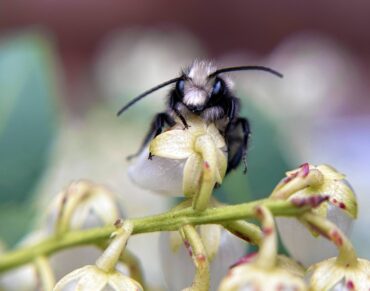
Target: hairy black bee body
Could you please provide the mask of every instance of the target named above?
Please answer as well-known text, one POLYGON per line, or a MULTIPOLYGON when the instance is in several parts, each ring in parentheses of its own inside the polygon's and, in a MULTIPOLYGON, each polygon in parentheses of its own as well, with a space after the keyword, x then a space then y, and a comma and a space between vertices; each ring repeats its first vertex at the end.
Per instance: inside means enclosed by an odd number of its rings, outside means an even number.
POLYGON ((227 145, 228 155, 228 163, 227 172, 237 168, 242 161, 244 162, 244 172, 246 172, 246 156, 250 132, 250 127, 247 119, 239 116, 240 108, 240 100, 234 95, 232 90, 233 84, 229 77, 223 74, 225 72, 245 70, 259 70, 266 71, 275 75, 282 77, 280 73, 268 68, 259 66, 249 66, 225 68, 217 70, 212 63, 204 61, 196 61, 181 73, 180 77, 172 79, 153 88, 145 92, 134 99, 121 109, 118 114, 120 114, 132 105, 147 95, 165 86, 175 83, 169 94, 166 112, 159 113, 154 117, 149 130, 138 153, 130 157, 135 156, 141 152, 152 139, 163 131, 164 127, 175 125, 177 118, 183 124, 184 130, 188 128, 187 119, 189 115, 194 114, 200 116, 206 123, 214 123, 224 137, 227 145))

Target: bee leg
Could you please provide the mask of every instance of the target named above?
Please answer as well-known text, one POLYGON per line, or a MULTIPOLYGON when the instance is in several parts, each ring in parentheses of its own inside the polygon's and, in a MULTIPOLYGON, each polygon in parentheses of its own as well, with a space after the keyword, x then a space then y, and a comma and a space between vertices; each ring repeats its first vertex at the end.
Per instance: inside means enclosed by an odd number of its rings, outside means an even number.
MULTIPOLYGON (((131 160, 133 158, 137 156, 144 150, 147 145, 151 140, 162 132, 163 128, 166 124, 170 126, 171 126, 175 125, 175 121, 172 118, 168 113, 163 112, 156 115, 153 120, 151 124, 150 128, 147 134, 144 139, 140 148, 136 153, 127 157, 127 160, 131 160)), ((149 153, 148 159, 152 159, 153 155, 149 153)))
POLYGON ((189 126, 186 121, 186 120, 182 114, 180 112, 177 107, 177 106, 179 103, 178 97, 177 97, 176 93, 172 93, 170 96, 168 104, 169 107, 181 121, 184 126, 184 130, 189 128, 189 126))
POLYGON ((184 128, 184 130, 189 128, 190 127, 187 123, 185 118, 184 117, 177 109, 173 109, 177 117, 179 117, 179 118, 184 126, 183 130, 184 128))
POLYGON ((243 162, 244 168, 244 175, 247 171, 247 162, 246 157, 248 144, 250 133, 250 128, 248 120, 244 118, 239 118, 234 121, 230 123, 226 131, 225 135, 228 146, 228 150, 229 154, 228 161, 227 173, 239 166, 240 162, 243 162))
POLYGON ((250 126, 249 121, 245 118, 239 118, 239 121, 242 127, 243 135, 243 141, 242 152, 243 150, 242 157, 242 161, 244 166, 243 173, 246 174, 247 170, 247 153, 248 143, 250 135, 250 126))

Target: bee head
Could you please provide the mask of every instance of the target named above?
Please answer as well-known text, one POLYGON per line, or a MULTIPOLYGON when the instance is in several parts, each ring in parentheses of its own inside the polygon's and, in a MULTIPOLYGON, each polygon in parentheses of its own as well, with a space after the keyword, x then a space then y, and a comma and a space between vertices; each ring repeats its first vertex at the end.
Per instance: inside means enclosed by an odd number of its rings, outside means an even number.
POLYGON ((118 111, 117 115, 121 114, 137 102, 152 93, 171 84, 176 84, 175 88, 173 89, 176 95, 176 102, 179 101, 189 110, 194 113, 205 115, 206 119, 209 120, 214 119, 223 114, 223 108, 219 104, 222 99, 230 93, 230 88, 233 86, 231 80, 226 76, 222 75, 222 73, 235 71, 258 70, 267 72, 282 78, 282 74, 272 69, 261 66, 249 66, 229 67, 216 70, 212 63, 203 61, 195 61, 191 66, 184 71, 181 76, 162 83, 142 93, 130 101, 118 111), (212 116, 212 118, 207 118, 207 116, 212 116))
POLYGON ((217 101, 222 98, 222 96, 227 94, 232 86, 232 83, 230 79, 226 77, 215 76, 211 75, 216 71, 216 67, 211 64, 213 63, 202 61, 195 61, 192 65, 183 72, 182 77, 177 81, 175 90, 179 100, 192 112, 198 114, 204 111, 204 109, 210 106, 217 101))

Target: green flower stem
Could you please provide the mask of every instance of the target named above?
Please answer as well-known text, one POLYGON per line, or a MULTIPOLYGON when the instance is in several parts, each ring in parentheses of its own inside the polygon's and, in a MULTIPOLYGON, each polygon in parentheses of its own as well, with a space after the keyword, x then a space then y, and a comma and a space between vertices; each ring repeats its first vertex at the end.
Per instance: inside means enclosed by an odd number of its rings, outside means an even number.
POLYGON ((189 244, 191 248, 191 254, 196 270, 195 276, 191 287, 184 289, 190 291, 205 291, 209 290, 210 282, 210 277, 209 264, 206 251, 202 241, 194 226, 190 225, 186 225, 181 228, 180 233, 182 234, 183 240, 189 244))
MULTIPOLYGON (((204 211, 199 212, 189 207, 184 209, 172 211, 157 215, 133 219, 129 219, 133 224, 133 234, 161 231, 175 231, 187 224, 193 224, 191 225, 218 223, 222 224, 234 220, 246 219, 254 217, 254 207, 258 205, 263 205, 269 208, 272 213, 276 216, 298 216, 311 208, 308 207, 298 207, 288 201, 265 199, 236 205, 213 208, 209 208, 204 211)), ((85 230, 69 231, 62 236, 53 235, 46 239, 32 246, 26 246, 4 254, 0 256, 0 272, 13 268, 32 261, 39 256, 43 255, 47 256, 60 250, 76 246, 85 245, 94 245, 104 243, 116 229, 113 225, 85 230)))
POLYGON ((261 225, 264 236, 260 246, 260 248, 255 261, 255 264, 259 267, 266 270, 272 269, 275 267, 277 258, 277 237, 275 227, 274 219, 270 211, 264 206, 257 206, 255 210, 256 217, 261 221, 261 225))
POLYGON ((259 227, 252 223, 250 223, 246 221, 240 220, 236 220, 238 221, 233 221, 226 223, 223 224, 224 228, 225 228, 236 236, 252 244, 259 246, 261 242, 262 238, 262 232, 259 227))
POLYGON ((120 228, 115 232, 115 236, 103 253, 96 261, 96 266, 102 270, 107 273, 114 271, 117 263, 122 253, 133 230, 133 226, 132 221, 126 220, 120 228))
POLYGON ((325 218, 315 214, 311 212, 307 212, 300 217, 314 229, 312 230, 319 232, 323 236, 335 244, 338 249, 339 253, 337 257, 337 263, 341 265, 346 268, 355 266, 358 262, 356 253, 353 246, 349 240, 345 235, 336 225, 325 218))
MULTIPOLYGON (((119 258, 119 261, 123 263, 128 269, 130 278, 131 278, 140 283, 144 290, 146 290, 146 286, 143 272, 140 261, 129 249, 125 249, 121 254, 119 258)), ((109 245, 109 241, 104 241, 106 242, 97 244, 102 250, 103 252, 109 245)))
POLYGON ((35 267, 40 280, 41 290, 46 291, 52 290, 56 283, 55 281, 55 277, 52 269, 49 263, 49 259, 44 256, 39 256, 34 260, 35 262, 35 267))

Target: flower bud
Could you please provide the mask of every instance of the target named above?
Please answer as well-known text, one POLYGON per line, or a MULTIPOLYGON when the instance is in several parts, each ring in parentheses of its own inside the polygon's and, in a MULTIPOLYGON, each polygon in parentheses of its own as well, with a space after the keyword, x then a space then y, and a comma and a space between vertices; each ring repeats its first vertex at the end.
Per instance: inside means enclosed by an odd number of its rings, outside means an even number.
POLYGON ((115 290, 120 291, 124 290, 127 291, 138 291, 143 290, 140 284, 134 280, 124 275, 117 271, 106 272, 93 265, 88 265, 84 267, 76 270, 66 276, 61 280, 57 284, 52 291, 66 291, 81 290, 92 291, 90 290, 99 291, 111 291, 115 290))
MULTIPOLYGON (((274 191, 282 193, 288 189, 299 190, 289 194, 288 199, 296 204, 303 204, 308 203, 316 197, 327 197, 327 201, 322 202, 319 207, 313 209, 313 212, 322 215, 337 225, 345 234, 349 234, 353 221, 357 216, 357 204, 354 192, 346 180, 344 180, 344 175, 338 172, 332 167, 325 165, 314 166, 309 164, 305 164, 293 171, 287 172, 287 177, 283 179, 274 191), (321 176, 317 183, 307 182, 309 175, 315 172, 316 177, 321 176)), ((284 245, 292 256, 301 263, 307 266, 327 258, 335 256, 337 253, 335 246, 323 238, 318 236, 308 230, 296 219, 280 217, 276 219, 280 235, 284 245)))
MULTIPOLYGON (((305 266, 309 266, 326 258, 337 256, 337 250, 335 246, 324 238, 320 236, 315 235, 303 225, 297 219, 291 218, 278 217, 276 220, 279 232, 283 243, 290 255, 305 266)), ((349 234, 353 221, 351 218, 340 209, 332 205, 328 205, 327 212, 327 219, 338 225, 338 226, 345 234, 349 234)))
POLYGON ((327 290, 338 291, 370 290, 370 261, 358 258, 356 264, 345 266, 338 264, 337 258, 332 258, 316 264, 310 267, 308 271, 308 278, 311 290, 320 291, 327 290))
MULTIPOLYGON (((34 263, 30 263, 5 272, 0 274, 0 290, 13 291, 31 291, 38 290, 40 286, 39 285, 40 277, 37 269, 34 263)), ((46 237, 46 233, 42 231, 38 231, 32 233, 28 235, 20 242, 19 247, 31 245, 36 243, 40 241, 46 237)))
POLYGON ((48 210, 47 226, 50 232, 60 231, 64 231, 68 229, 84 229, 94 227, 103 226, 107 224, 112 224, 119 218, 123 217, 123 212, 116 195, 104 187, 86 180, 82 180, 72 183, 63 191, 57 195, 48 210))
POLYGON ((253 264, 257 255, 258 254, 254 253, 248 255, 242 259, 232 267, 222 281, 218 291, 252 291, 256 290, 265 291, 270 291, 277 290, 275 291, 308 290, 302 279, 304 275, 304 271, 303 267, 288 257, 280 255, 277 256, 276 265, 271 271, 260 269, 253 264))
POLYGON ((309 275, 308 276, 311 290, 316 290, 320 291, 329 290, 370 290, 370 263, 369 261, 357 258, 356 253, 351 243, 345 234, 334 224, 327 219, 319 215, 312 212, 306 212, 301 217, 302 221, 304 221, 306 225, 312 228, 335 245, 338 250, 338 256, 316 264, 310 267, 308 271, 309 275))
MULTIPOLYGON (((46 227, 50 233, 58 232, 62 232, 68 229, 84 229, 114 224, 117 219, 123 216, 123 210, 116 195, 104 187, 85 180, 81 180, 70 184, 66 189, 57 195, 49 207, 46 222, 46 227)), ((50 260, 57 279, 61 278, 71 271, 86 265, 92 265, 101 253, 100 249, 94 246, 80 246, 70 249, 65 249, 51 256, 50 260)))
POLYGON ((255 208, 255 215, 261 222, 264 235, 258 254, 255 257, 249 256, 244 260, 238 262, 235 267, 231 268, 220 284, 219 291, 236 291, 255 290, 264 291, 277 290, 281 291, 300 290, 308 290, 303 280, 303 272, 302 267, 290 259, 282 256, 277 256, 277 240, 274 221, 272 216, 269 210, 261 205, 255 208))
POLYGON ((38 282, 38 276, 35 267, 32 265, 28 264, 17 268, 1 274, 0 277, 0 290, 15 291, 20 291, 18 290, 26 291, 30 291, 37 290, 38 282))
POLYGON ((70 273, 61 279, 56 285, 53 290, 55 291, 90 290, 98 291, 103 290, 123 290, 127 291, 132 290, 138 291, 143 289, 139 283, 118 271, 117 266, 118 261, 127 243, 127 241, 133 230, 133 224, 129 221, 125 221, 113 235, 113 239, 100 257, 96 261, 95 265, 87 265, 70 273))

